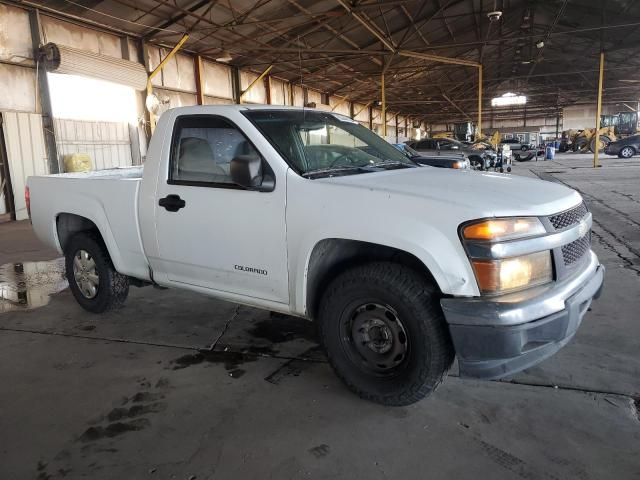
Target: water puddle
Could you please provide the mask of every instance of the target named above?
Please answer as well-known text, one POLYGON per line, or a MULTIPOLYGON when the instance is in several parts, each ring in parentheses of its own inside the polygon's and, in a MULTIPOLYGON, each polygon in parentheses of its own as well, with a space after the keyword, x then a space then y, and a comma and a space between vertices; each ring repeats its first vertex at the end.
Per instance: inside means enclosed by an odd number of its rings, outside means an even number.
POLYGON ((65 276, 64 257, 49 261, 14 263, 0 266, 0 314, 12 311, 29 310, 44 306, 49 303, 50 296, 63 290, 68 286, 65 276))

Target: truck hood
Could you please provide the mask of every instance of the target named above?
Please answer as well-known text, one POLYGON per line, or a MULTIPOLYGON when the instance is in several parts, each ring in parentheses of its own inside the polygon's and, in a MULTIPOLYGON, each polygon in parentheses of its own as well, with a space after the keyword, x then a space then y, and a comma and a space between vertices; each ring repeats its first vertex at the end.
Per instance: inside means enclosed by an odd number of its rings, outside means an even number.
POLYGON ((426 167, 403 169, 319 179, 314 180, 342 186, 386 193, 390 197, 395 196, 410 197, 417 201, 421 199, 428 200, 427 204, 432 205, 443 204, 449 207, 456 205, 473 212, 474 218, 500 216, 542 216, 554 214, 571 208, 582 201, 581 196, 574 190, 559 184, 541 180, 511 175, 464 170, 444 169, 424 166, 426 167))

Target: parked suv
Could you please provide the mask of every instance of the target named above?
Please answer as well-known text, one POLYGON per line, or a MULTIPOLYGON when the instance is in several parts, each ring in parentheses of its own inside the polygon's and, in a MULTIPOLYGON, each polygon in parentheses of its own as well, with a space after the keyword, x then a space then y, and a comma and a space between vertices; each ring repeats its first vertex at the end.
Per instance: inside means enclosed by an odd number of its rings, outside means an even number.
POLYGON ((535 148, 533 144, 525 143, 516 138, 510 139, 503 139, 500 145, 507 145, 512 150, 520 150, 524 151, 531 150, 535 148))

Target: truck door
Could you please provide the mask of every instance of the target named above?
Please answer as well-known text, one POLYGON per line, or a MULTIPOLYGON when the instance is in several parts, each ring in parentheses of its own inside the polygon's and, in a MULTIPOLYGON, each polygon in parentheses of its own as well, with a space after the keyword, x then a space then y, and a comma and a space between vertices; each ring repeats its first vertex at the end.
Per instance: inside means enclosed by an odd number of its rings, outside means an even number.
POLYGON ((158 251, 157 267, 167 283, 200 287, 232 295, 240 295, 288 304, 288 280, 285 217, 286 192, 284 176, 277 178, 273 191, 257 191, 243 188, 230 181, 230 161, 238 155, 258 155, 262 157, 264 170, 273 172, 264 158, 239 127, 226 118, 213 115, 183 115, 176 118, 169 153, 168 175, 159 174, 155 212, 158 251))

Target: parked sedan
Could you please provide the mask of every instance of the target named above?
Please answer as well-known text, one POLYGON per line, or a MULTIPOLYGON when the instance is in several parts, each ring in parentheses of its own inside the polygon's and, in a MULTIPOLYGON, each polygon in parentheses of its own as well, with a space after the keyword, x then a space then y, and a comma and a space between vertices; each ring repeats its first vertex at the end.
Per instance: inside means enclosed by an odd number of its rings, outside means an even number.
POLYGON ((609 143, 605 148, 604 152, 608 155, 616 155, 621 158, 630 158, 640 152, 640 135, 635 135, 609 143))
POLYGON ((406 144, 394 144, 394 146, 409 158, 420 165, 425 165, 442 168, 465 169, 470 169, 470 161, 462 155, 449 155, 445 154, 441 155, 423 155, 410 147, 406 144))
POLYGON ((419 141, 406 142, 407 145, 416 151, 421 155, 431 157, 445 153, 450 156, 459 154, 468 157, 471 165, 478 169, 485 170, 495 166, 497 161, 497 155, 495 151, 487 149, 481 149, 474 145, 466 145, 456 140, 445 138, 427 138, 419 141))

